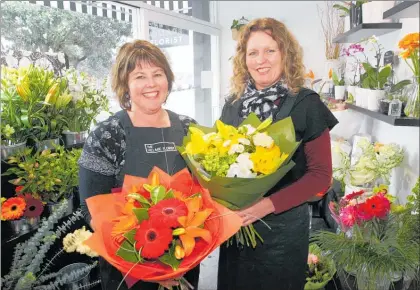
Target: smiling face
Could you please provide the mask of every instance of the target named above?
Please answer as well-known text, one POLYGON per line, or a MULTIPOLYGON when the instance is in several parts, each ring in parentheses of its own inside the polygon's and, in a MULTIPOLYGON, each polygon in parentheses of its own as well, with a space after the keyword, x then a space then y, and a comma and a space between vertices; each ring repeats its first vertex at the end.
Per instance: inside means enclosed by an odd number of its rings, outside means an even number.
POLYGON ((260 90, 270 86, 279 81, 282 72, 283 66, 281 53, 277 43, 267 32, 261 31, 256 31, 251 33, 247 43, 246 54, 246 64, 249 72, 254 81, 256 88, 260 90))
POLYGON ((132 109, 134 111, 139 110, 147 114, 152 114, 157 112, 160 110, 168 95, 168 81, 163 69, 150 63, 139 63, 133 71, 129 73, 128 80, 128 86, 132 109))

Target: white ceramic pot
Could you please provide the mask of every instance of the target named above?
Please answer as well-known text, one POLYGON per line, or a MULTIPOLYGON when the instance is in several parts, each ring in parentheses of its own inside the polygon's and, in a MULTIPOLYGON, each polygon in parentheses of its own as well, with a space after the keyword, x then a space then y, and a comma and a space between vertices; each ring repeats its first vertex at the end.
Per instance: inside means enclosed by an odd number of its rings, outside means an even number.
POLYGON ((370 89, 362 89, 362 107, 367 109, 368 107, 368 103, 369 93, 370 89))
POLYGON ((347 86, 347 90, 348 94, 347 95, 347 99, 348 99, 352 96, 353 101, 355 101, 356 89, 358 87, 354 86, 347 86))
POLYGON ((368 90, 368 94, 367 101, 368 101, 367 105, 367 109, 373 111, 378 112, 380 108, 380 100, 384 99, 385 97, 385 91, 383 90, 368 90))
POLYGON ((334 87, 335 89, 335 99, 338 100, 343 100, 345 95, 345 88, 347 87, 343 86, 336 86, 334 87))
POLYGON ((363 89, 359 87, 356 87, 355 90, 355 102, 356 106, 362 107, 362 101, 363 93, 363 89))

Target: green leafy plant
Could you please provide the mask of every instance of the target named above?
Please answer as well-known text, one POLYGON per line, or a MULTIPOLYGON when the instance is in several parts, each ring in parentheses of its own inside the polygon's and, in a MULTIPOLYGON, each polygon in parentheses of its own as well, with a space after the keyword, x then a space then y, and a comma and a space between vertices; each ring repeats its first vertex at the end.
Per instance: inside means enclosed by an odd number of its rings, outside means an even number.
POLYGON ((336 269, 334 263, 331 258, 327 257, 322 251, 314 242, 309 245, 308 268, 306 275, 306 283, 304 289, 309 290, 323 289, 327 284, 333 277, 336 272, 336 269))
POLYGON ((231 25, 231 29, 235 29, 240 30, 241 27, 245 25, 250 21, 248 20, 242 16, 239 20, 235 19, 233 20, 231 25))
MULTIPOLYGON (((333 7, 334 8, 338 10, 342 13, 340 16, 341 17, 345 17, 349 15, 350 14, 351 4, 352 4, 351 1, 343 1, 343 4, 334 4, 333 7)), ((359 7, 368 2, 368 0, 357 0, 354 5, 357 7, 359 7)))
POLYGON ((13 184, 23 186, 22 191, 39 195, 43 201, 50 202, 57 202, 73 193, 78 184, 78 166, 77 162, 81 154, 81 149, 74 149, 70 151, 66 151, 63 146, 56 146, 54 152, 49 149, 33 153, 31 148, 27 148, 23 151, 14 156, 9 158, 8 163, 16 166, 9 168, 4 175, 16 174, 16 178, 10 181, 13 184))
POLYGON ((335 86, 344 86, 345 84, 345 82, 344 78, 340 78, 340 80, 335 72, 333 72, 332 75, 332 79, 335 86))
MULTIPOLYGON (((361 191, 352 193, 344 197, 338 202, 333 202, 330 206, 331 212, 339 227, 339 233, 323 231, 317 232, 312 238, 327 255, 333 259, 338 268, 356 272, 356 278, 368 275, 369 283, 374 283, 378 277, 392 281, 392 276, 396 273, 403 273, 407 271, 415 271, 419 265, 418 244, 407 240, 398 239, 398 233, 402 220, 401 210, 394 204, 394 200, 383 187, 378 191, 371 193, 361 191)), ((375 286, 368 289, 376 289, 375 286)))
POLYGON ((363 78, 362 85, 363 88, 380 90, 384 89, 384 86, 387 81, 389 76, 391 75, 391 70, 392 72, 391 66, 387 65, 384 67, 380 68, 376 67, 372 67, 370 64, 365 62, 366 63, 362 63, 364 70, 365 68, 365 73, 363 78))

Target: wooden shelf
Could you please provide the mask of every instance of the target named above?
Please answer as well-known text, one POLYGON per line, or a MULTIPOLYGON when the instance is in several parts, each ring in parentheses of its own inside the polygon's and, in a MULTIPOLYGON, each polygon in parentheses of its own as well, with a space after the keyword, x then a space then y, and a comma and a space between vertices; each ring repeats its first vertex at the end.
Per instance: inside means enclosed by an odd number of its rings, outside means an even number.
POLYGON ((363 108, 357 106, 352 104, 347 104, 346 107, 353 110, 369 116, 373 118, 384 122, 394 126, 403 126, 420 127, 420 121, 419 119, 403 117, 396 117, 385 115, 379 112, 370 111, 370 110, 363 108))
POLYGON ((392 32, 398 30, 402 28, 402 23, 363 23, 338 36, 332 41, 335 43, 355 43, 361 41, 362 39, 366 39, 373 35, 378 36, 392 32))
POLYGON ((403 2, 396 5, 383 13, 383 19, 387 19, 389 18, 393 19, 410 18, 419 18, 419 15, 420 5, 418 1, 403 1, 403 2))

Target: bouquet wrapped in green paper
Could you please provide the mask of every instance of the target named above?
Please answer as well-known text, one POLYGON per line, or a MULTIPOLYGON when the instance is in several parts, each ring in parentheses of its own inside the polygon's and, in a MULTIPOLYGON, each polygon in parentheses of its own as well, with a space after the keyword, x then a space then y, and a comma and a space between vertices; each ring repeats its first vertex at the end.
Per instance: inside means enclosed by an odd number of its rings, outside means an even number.
MULTIPOLYGON (((233 210, 239 210, 250 206, 261 199, 272 188, 278 183, 295 164, 291 158, 301 142, 296 142, 294 126, 290 116, 273 124, 271 118, 261 122, 255 114, 251 114, 236 128, 217 120, 214 127, 206 127, 194 124, 190 125, 188 134, 183 141, 183 145, 178 148, 187 164, 202 186, 208 189, 213 199, 233 210)), ((252 225, 241 229, 236 235, 237 243, 256 246, 256 237, 263 242, 262 238, 255 230, 252 225)))

